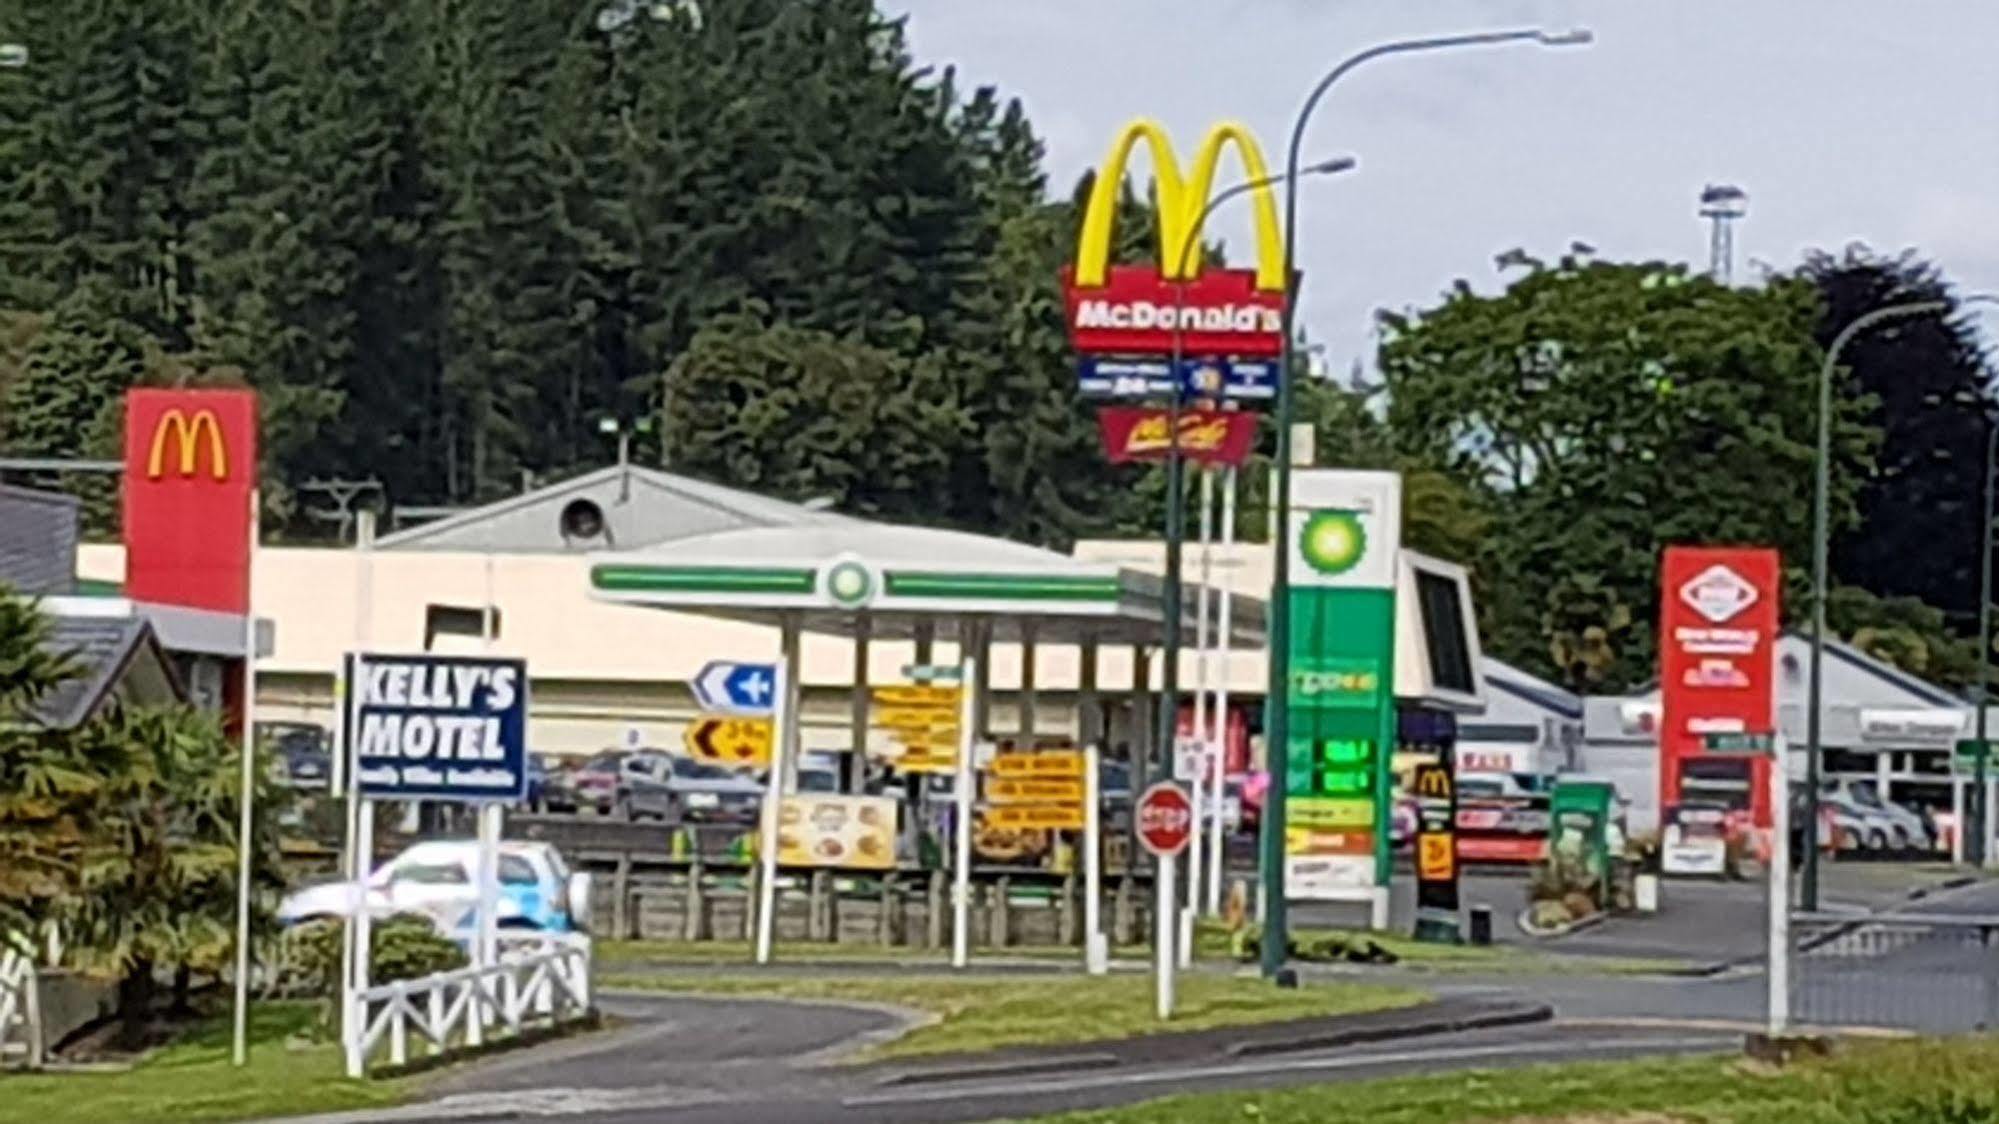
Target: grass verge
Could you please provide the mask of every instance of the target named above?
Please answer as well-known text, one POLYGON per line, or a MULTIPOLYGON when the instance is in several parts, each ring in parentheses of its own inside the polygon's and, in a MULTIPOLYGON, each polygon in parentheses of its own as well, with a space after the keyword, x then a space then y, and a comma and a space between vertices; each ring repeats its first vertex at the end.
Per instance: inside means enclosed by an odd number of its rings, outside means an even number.
POLYGON ((1331 1120, 1353 1120, 1376 1124, 1527 1124, 1853 1124, 1987 1124, 1999 1118, 1999 1039, 1847 1043, 1834 1056, 1773 1069, 1730 1057, 1577 1064, 1168 1098, 1125 1107, 1042 1118, 1045 1124, 1145 1124, 1169 1120, 1179 1124, 1318 1124, 1331 1120))
POLYGON ((244 1069, 230 1065, 231 1037, 228 1018, 213 1019, 124 1072, 78 1072, 0 1076, 0 1124, 184 1124, 381 1107, 403 1101, 408 1084, 394 1080, 354 1081, 345 1078, 338 1045, 327 1043, 293 1046, 293 1039, 310 1031, 316 1015, 311 1004, 263 1004, 252 1009, 250 1058, 244 1069))
POLYGON ((1174 1020, 1162 1026, 1153 1016, 1153 982, 1148 975, 974 978, 902 972, 893 976, 824 978, 736 977, 701 974, 602 977, 603 986, 698 994, 894 1004, 931 1014, 938 1020, 866 1052, 861 1061, 1018 1046, 1064 1044, 1125 1037, 1164 1030, 1191 1030, 1395 1008, 1419 1002, 1427 996, 1413 989, 1361 983, 1316 982, 1297 989, 1278 989, 1258 979, 1210 974, 1181 976, 1174 1020))
MULTIPOLYGON (((1551 954, 1519 945, 1470 946, 1427 943, 1396 935, 1325 930, 1297 930, 1293 936, 1301 943, 1336 937, 1373 941, 1396 956, 1401 967, 1431 971, 1494 974, 1660 974, 1686 967, 1684 962, 1551 954)), ((655 940, 618 941, 601 940, 595 945, 599 971, 699 964, 748 965, 752 959, 750 943, 738 940, 691 942, 655 940)), ((932 963, 942 966, 948 959, 948 950, 872 944, 837 944, 796 942, 775 946, 775 962, 932 963)), ((1081 949, 1052 946, 1026 946, 1014 948, 978 950, 974 958, 1080 963, 1081 949)), ((1229 932, 1217 923, 1203 922, 1196 935, 1195 956, 1199 961, 1235 963, 1229 932)), ((1114 947, 1112 959, 1150 960, 1150 944, 1114 947)))

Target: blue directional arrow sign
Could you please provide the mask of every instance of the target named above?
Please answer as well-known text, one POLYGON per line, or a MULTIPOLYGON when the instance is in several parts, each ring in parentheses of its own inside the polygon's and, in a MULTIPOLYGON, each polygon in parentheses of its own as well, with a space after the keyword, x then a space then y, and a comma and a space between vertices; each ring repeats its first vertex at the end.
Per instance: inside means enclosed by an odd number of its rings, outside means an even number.
POLYGON ((769 715, 772 711, 777 682, 775 666, 770 664, 712 661, 705 666, 694 680, 693 687, 697 700, 705 710, 749 716, 769 715))

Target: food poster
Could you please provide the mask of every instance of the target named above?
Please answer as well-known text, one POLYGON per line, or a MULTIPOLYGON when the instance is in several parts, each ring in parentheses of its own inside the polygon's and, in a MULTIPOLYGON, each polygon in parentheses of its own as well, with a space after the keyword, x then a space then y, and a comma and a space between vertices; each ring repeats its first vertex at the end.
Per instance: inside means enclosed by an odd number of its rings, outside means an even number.
POLYGON ((780 805, 778 833, 778 861, 780 865, 874 870, 894 869, 899 808, 893 797, 818 795, 785 796, 780 805))

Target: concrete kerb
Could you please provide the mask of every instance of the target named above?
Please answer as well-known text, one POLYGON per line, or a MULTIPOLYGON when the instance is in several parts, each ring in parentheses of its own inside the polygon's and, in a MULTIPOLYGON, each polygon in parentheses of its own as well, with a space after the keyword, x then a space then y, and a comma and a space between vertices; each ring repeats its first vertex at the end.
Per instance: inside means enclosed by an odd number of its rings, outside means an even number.
POLYGON ((1550 1021, 1555 1013, 1548 1004, 1508 1000, 1445 999, 1382 1011, 1140 1035, 1121 1039, 1043 1047, 1017 1047, 993 1051, 882 1063, 870 1083, 880 1088, 941 1084, 1065 1071, 1221 1062, 1550 1021))

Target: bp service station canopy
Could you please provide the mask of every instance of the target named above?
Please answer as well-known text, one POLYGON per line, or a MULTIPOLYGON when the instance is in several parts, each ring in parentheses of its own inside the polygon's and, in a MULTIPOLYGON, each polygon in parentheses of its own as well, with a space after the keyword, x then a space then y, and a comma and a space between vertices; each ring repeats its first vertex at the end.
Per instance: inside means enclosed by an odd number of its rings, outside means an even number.
MULTIPOLYGON (((737 529, 685 538, 635 550, 591 554, 590 595, 602 601, 696 612, 764 624, 795 623, 807 631, 852 635, 863 616, 874 638, 912 636, 919 624, 928 623, 939 638, 956 638, 961 623, 985 624, 993 641, 1018 641, 1028 634, 1039 643, 1160 643, 1165 616, 1163 581, 1148 573, 976 534, 850 519, 820 524, 737 529)), ((1237 595, 1233 600, 1230 647, 1261 648, 1265 641, 1265 606, 1261 600, 1237 595)), ((1187 582, 1181 608, 1183 636, 1192 644, 1200 586, 1187 582)))

